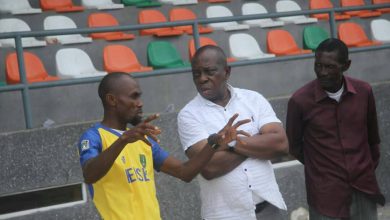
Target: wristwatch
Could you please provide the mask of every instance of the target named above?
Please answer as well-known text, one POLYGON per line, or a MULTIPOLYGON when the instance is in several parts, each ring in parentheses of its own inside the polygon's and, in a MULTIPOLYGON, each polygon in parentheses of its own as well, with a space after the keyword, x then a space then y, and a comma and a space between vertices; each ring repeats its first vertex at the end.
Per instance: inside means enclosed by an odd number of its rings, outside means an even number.
POLYGON ((208 138, 207 140, 208 144, 209 145, 215 150, 220 146, 217 141, 218 137, 218 134, 214 133, 215 134, 211 134, 208 138))
POLYGON ((236 151, 235 150, 236 141, 234 141, 236 140, 232 141, 227 144, 228 146, 228 151, 232 152, 236 151))

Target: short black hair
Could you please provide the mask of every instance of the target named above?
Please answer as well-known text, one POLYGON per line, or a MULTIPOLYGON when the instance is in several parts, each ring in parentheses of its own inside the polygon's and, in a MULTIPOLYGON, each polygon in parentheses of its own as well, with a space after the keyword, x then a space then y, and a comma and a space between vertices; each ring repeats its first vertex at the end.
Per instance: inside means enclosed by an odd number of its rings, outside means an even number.
POLYGON ((223 50, 219 47, 214 45, 205 45, 196 50, 196 51, 191 61, 192 65, 197 60, 202 53, 208 50, 211 50, 216 52, 217 58, 217 63, 221 64, 224 67, 228 66, 227 63, 227 59, 226 55, 223 50))
POLYGON ((101 81, 100 82, 98 89, 98 94, 104 106, 105 104, 105 96, 109 93, 113 91, 116 86, 115 84, 116 81, 125 76, 132 78, 133 78, 130 74, 122 72, 112 72, 103 77, 101 81))
POLYGON ((337 51, 338 57, 339 62, 344 63, 346 63, 349 59, 349 55, 348 48, 344 42, 336 38, 329 38, 321 42, 315 51, 315 54, 317 54, 321 52, 330 52, 337 51))

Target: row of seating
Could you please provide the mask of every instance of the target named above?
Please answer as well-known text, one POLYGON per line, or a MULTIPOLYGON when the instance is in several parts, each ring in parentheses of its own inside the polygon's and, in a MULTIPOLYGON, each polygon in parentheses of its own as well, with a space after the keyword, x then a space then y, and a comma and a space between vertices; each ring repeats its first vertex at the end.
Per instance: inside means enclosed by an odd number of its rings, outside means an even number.
MULTIPOLYGON (((88 77, 105 75, 109 72, 123 71, 124 72, 141 72, 150 71, 154 69, 184 67, 189 66, 189 63, 182 58, 174 45, 166 41, 153 41, 148 44, 147 49, 147 58, 149 67, 140 64, 136 55, 131 48, 123 45, 109 45, 104 48, 103 53, 103 57, 104 71, 96 70, 89 56, 83 50, 76 48, 70 48, 60 49, 56 54, 56 59, 57 77, 52 76, 47 73, 41 61, 37 56, 30 52, 24 52, 25 65, 28 82, 36 82, 72 78, 88 77)), ((288 31, 279 29, 267 32, 267 47, 268 53, 264 53, 254 37, 246 33, 238 33, 230 35, 229 40, 230 55, 229 62, 240 60, 267 58, 278 56, 301 54, 310 53, 315 50, 320 42, 329 37, 329 35, 327 31, 317 26, 308 26, 303 29, 303 49, 299 47, 294 38, 288 31)), ((345 42, 349 47, 356 47, 378 45, 380 42, 370 40, 358 24, 351 22, 346 22, 339 25, 339 38, 345 42)), ((15 84, 20 82, 16 53, 10 53, 6 59, 6 76, 8 84, 15 84)), ((200 46, 209 45, 218 45, 213 39, 205 37, 200 37, 200 46)), ((191 59, 195 51, 194 39, 188 42, 189 59, 191 59)), ((388 34, 383 36, 387 42, 390 42, 390 35, 388 34)), ((390 21, 385 21, 389 23, 388 29, 390 32, 390 21)))
MULTIPOLYGON (((121 0, 121 4, 115 3, 111 0, 81 0, 82 6, 78 6, 73 4, 72 0, 40 0, 40 4, 41 8, 32 8, 32 7, 28 0, 19 0, 15 1, 5 0, 0 0, 0 5, 3 5, 0 8, 0 12, 6 13, 10 13, 14 15, 23 14, 32 14, 41 13, 43 9, 44 11, 53 10, 61 13, 64 12, 74 12, 83 11, 85 8, 90 9, 106 10, 119 9, 124 8, 124 6, 150 7, 161 6, 161 3, 178 5, 197 4, 199 0, 160 0, 159 2, 151 0, 121 0)), ((228 2, 231 0, 209 0, 206 2, 213 3, 217 3, 228 2)))

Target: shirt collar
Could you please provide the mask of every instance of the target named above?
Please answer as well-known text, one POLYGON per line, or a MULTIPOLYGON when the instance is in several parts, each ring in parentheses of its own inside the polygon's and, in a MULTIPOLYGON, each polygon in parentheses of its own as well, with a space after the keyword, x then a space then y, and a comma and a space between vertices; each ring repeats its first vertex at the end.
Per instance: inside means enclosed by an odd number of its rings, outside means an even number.
MULTIPOLYGON (((227 105, 229 105, 229 104, 233 99, 238 98, 239 98, 239 94, 235 91, 236 89, 229 84, 227 84, 227 87, 230 92, 230 94, 231 96, 229 101, 227 105)), ((203 103, 210 106, 215 106, 218 105, 206 99, 199 94, 201 93, 198 93, 198 96, 203 103)))
MULTIPOLYGON (((316 80, 315 85, 315 101, 318 102, 328 97, 327 93, 321 87, 318 81, 319 80, 316 80)), ((354 87, 351 82, 350 78, 346 76, 343 76, 343 79, 345 88, 343 94, 346 93, 356 94, 356 91, 354 87)))

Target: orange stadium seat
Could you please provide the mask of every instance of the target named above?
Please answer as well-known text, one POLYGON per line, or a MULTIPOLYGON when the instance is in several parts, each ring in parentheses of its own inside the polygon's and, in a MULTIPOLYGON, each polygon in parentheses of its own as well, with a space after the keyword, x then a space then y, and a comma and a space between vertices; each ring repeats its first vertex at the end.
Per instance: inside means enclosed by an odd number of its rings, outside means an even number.
POLYGON ((83 11, 85 7, 73 5, 72 0, 40 0, 40 4, 42 9, 45 10, 54 10, 57 12, 68 12, 83 11))
POLYGON ((347 23, 343 23, 338 26, 338 35, 340 40, 344 41, 347 46, 350 47, 360 47, 369 46, 380 45, 381 43, 377 41, 373 41, 369 39, 363 29, 359 24, 351 22, 345 22, 347 23))
POLYGON ((267 33, 267 44, 268 52, 271 53, 275 54, 277 56, 289 55, 300 54, 310 53, 313 51, 309 50, 304 50, 298 47, 298 46, 295 40, 291 34, 287 31, 283 30, 272 30, 267 33))
MULTIPOLYGON (((390 3, 390 0, 372 0, 372 4, 386 4, 390 3)), ((376 10, 382 13, 390 13, 390 8, 380 8, 382 9, 378 9, 376 10)))
POLYGON ((122 45, 109 45, 104 48, 103 57, 104 63, 104 67, 105 71, 109 72, 124 72, 128 73, 133 72, 142 72, 151 71, 154 69, 151 67, 146 67, 141 65, 132 49, 126 46, 122 45))
MULTIPOLYGON (((197 18, 194 12, 189 9, 185 8, 174 8, 170 10, 170 15, 169 13, 170 19, 170 21, 192 20, 196 20, 197 18)), ((185 26, 178 26, 172 27, 176 30, 180 30, 185 32, 189 34, 192 34, 193 32, 192 27, 191 25, 187 25, 185 26)), ((203 34, 204 33, 209 33, 213 32, 213 29, 210 27, 205 27, 199 24, 198 27, 198 29, 199 33, 203 34)))
MULTIPOLYGON (((331 1, 329 0, 310 0, 310 9, 320 9, 333 8, 333 5, 331 1)), ((309 15, 318 19, 323 19, 328 20, 329 18, 329 14, 327 13, 322 13, 320 14, 313 14, 309 15)), ((349 19, 350 17, 350 16, 345 14, 335 13, 335 19, 338 20, 342 20, 349 19)))
MULTIPOLYGON (((148 9, 150 10, 141 10, 138 15, 138 20, 140 24, 148 24, 153 23, 168 22, 167 18, 158 10, 152 9, 148 9)), ((183 32, 184 31, 175 29, 172 27, 160 27, 162 28, 158 28, 144 29, 140 30, 140 35, 154 35, 159 37, 170 36, 177 36, 183 34, 183 32)))
MULTIPOLYGON (((42 62, 39 57, 32 53, 28 52, 23 52, 25 67, 26 75, 28 83, 49 81, 58 80, 59 78, 54 76, 50 76, 47 72, 42 62)), ((16 51, 6 56, 6 76, 7 84, 15 84, 20 83, 20 77, 17 56, 16 51)))
MULTIPOLYGON (((216 42, 213 39, 205 37, 200 37, 199 39, 200 43, 200 47, 207 45, 211 45, 218 46, 216 42)), ((194 39, 191 39, 188 44, 189 57, 190 59, 191 60, 196 51, 195 47, 195 43, 194 39)), ((232 62, 236 61, 236 59, 232 57, 228 57, 227 60, 228 62, 232 62)))
MULTIPOLYGON (((89 15, 88 20, 88 26, 91 27, 103 27, 118 26, 119 24, 117 20, 114 16, 109 13, 93 13, 89 15)), ((132 34, 127 34, 123 32, 118 31, 116 32, 111 32, 95 33, 91 33, 90 36, 95 39, 116 40, 130 40, 135 38, 136 37, 132 34)))
MULTIPOLYGON (((361 10, 357 11, 346 11, 343 13, 352 16, 358 16, 363 18, 366 17, 371 17, 380 16, 381 14, 381 12, 376 11, 364 10, 361 10)), ((365 5, 365 4, 364 0, 341 0, 341 2, 340 2, 342 7, 363 6, 365 5)))

